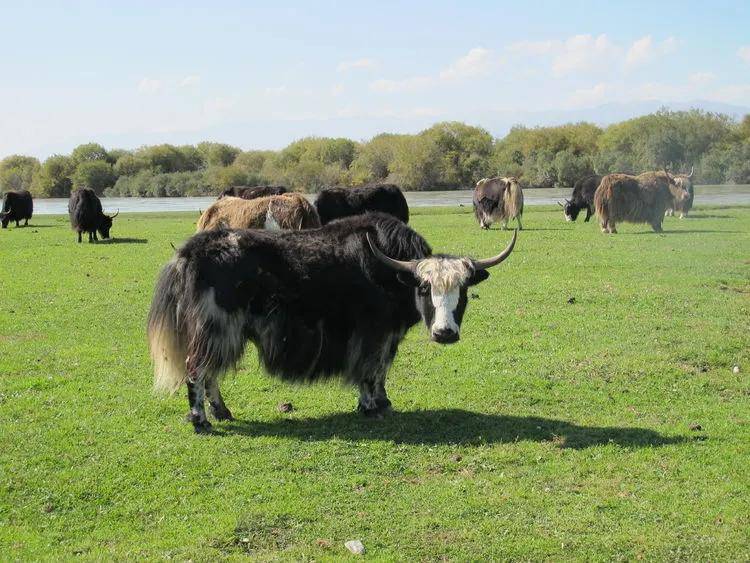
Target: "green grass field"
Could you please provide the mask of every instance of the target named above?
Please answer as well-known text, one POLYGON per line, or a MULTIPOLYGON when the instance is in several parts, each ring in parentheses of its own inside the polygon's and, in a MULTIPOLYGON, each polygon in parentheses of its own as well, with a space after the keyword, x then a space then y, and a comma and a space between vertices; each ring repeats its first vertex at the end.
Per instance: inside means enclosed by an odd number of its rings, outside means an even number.
MULTIPOLYGON (((383 422, 364 419, 355 414, 356 391, 333 382, 308 387, 286 385, 261 373, 251 346, 239 372, 224 382, 224 397, 238 421, 215 424, 217 434, 199 437, 185 421, 186 397, 154 397, 144 325, 157 272, 193 229, 197 214, 120 215, 115 221, 112 244, 77 244, 64 217, 36 217, 32 227, 0 231, 0 560, 125 559, 230 560, 244 558, 299 560, 346 559, 345 540, 360 539, 368 549, 365 558, 385 560, 543 560, 748 560, 750 550, 750 208, 697 208, 690 219, 667 218, 663 236, 644 225, 620 225, 620 235, 602 236, 596 223, 565 223, 558 209, 528 207, 515 253, 482 284, 473 289, 459 344, 444 347, 430 342, 421 324, 408 333, 390 373, 388 389, 396 411, 383 422), (276 405, 291 401, 295 411, 281 414, 276 405)), ((504 247, 511 234, 496 230, 482 232, 465 209, 415 210, 412 224, 438 251, 485 257, 504 247)))

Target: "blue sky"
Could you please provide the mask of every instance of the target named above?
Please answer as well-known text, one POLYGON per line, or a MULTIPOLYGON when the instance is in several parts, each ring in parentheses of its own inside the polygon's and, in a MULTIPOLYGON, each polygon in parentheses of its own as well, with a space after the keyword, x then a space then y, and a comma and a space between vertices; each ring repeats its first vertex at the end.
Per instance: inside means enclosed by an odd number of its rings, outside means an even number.
POLYGON ((207 140, 226 141, 245 148, 277 148, 306 135, 341 135, 363 140, 380 131, 415 132, 437 121, 457 119, 485 127, 500 136, 510 124, 556 122, 585 117, 606 123, 608 113, 595 108, 618 106, 637 108, 656 102, 686 107, 699 101, 739 108, 750 107, 750 2, 339 2, 38 2, 0 2, 0 157, 17 152, 43 157, 55 152, 68 152, 77 144, 95 139, 109 147, 131 148, 160 142, 191 143, 207 140))

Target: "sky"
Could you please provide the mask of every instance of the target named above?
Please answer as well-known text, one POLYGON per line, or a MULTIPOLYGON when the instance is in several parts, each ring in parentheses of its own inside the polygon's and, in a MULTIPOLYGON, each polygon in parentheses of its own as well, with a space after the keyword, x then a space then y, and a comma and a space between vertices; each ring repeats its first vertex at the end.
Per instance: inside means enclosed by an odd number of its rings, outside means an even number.
POLYGON ((484 127, 499 137, 513 124, 535 125, 585 119, 604 123, 666 105, 678 109, 696 106, 741 115, 750 105, 750 5, 749 1, 549 2, 389 2, 294 2, 168 1, 88 2, 0 1, 0 157, 18 153, 45 158, 54 153, 67 153, 78 144, 95 140, 110 148, 129 148, 164 142, 182 144, 208 140, 232 143, 244 149, 276 149, 304 136, 344 136, 362 141, 380 132, 416 132, 438 121, 459 120, 484 127))

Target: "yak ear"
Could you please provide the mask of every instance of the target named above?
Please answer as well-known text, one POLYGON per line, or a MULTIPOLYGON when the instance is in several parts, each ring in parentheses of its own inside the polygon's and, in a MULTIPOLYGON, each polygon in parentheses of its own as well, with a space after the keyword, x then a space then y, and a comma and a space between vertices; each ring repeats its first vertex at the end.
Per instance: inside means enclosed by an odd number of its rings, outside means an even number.
POLYGON ((471 286, 476 285, 484 281, 489 277, 490 273, 486 270, 478 270, 468 279, 468 285, 471 286))
POLYGON ((412 274, 407 272, 397 272, 397 278, 399 282, 407 286, 414 287, 418 287, 420 284, 419 280, 412 274))

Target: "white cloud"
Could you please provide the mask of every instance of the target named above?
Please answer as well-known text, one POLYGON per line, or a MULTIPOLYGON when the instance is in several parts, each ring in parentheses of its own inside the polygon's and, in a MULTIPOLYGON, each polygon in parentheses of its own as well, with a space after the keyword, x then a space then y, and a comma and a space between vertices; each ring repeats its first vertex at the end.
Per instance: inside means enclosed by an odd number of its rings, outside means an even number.
POLYGON ((498 57, 490 50, 478 47, 472 49, 465 55, 441 71, 439 75, 440 79, 445 80, 454 80, 467 78, 489 74, 500 62, 498 57))
POLYGON ((605 33, 595 37, 587 34, 574 36, 566 40, 561 46, 561 50, 555 57, 553 63, 553 72, 557 77, 576 72, 606 69, 617 59, 621 52, 620 48, 612 43, 605 33))
POLYGON ((197 75, 187 75, 179 82, 179 86, 184 88, 186 87, 190 87, 198 85, 201 81, 201 77, 197 75))
POLYGON ((273 96, 286 94, 288 91, 287 85, 281 85, 274 87, 267 87, 264 91, 267 96, 273 96))
POLYGON ((737 54, 738 57, 747 63, 750 63, 750 45, 746 45, 748 46, 742 46, 738 49, 737 54))
POLYGON ((503 62, 501 58, 492 51, 481 47, 471 48, 467 54, 461 57, 443 69, 436 75, 430 75, 414 76, 399 80, 385 79, 379 79, 370 83, 370 89, 374 91, 384 93, 411 92, 429 87, 441 82, 450 82, 475 77, 488 75, 503 62))
POLYGON ((591 88, 585 89, 578 89, 573 92, 568 101, 570 105, 575 106, 583 107, 595 105, 603 103, 607 95, 610 90, 610 86, 604 83, 599 83, 591 88))
POLYGON ((235 98, 223 97, 216 97, 206 101, 204 104, 204 113, 214 115, 223 114, 234 108, 238 102, 235 98))
POLYGON ((660 43, 655 43, 649 34, 635 41, 628 50, 625 59, 625 63, 626 67, 631 68, 647 63, 658 57, 669 54, 675 51, 677 47, 677 40, 673 37, 669 37, 660 43))
POLYGON ((697 72, 689 75, 689 83, 696 85, 704 85, 713 81, 715 77, 714 73, 708 72, 697 72))
POLYGON ((152 94, 158 92, 162 87, 162 81, 145 77, 139 81, 137 88, 139 93, 148 94, 152 94))
POLYGON ((331 88, 331 94, 333 97, 337 97, 341 95, 344 91, 344 85, 340 83, 336 84, 334 84, 331 88))
POLYGON ((351 70, 360 69, 364 69, 373 68, 377 66, 376 60, 369 58, 363 58, 358 60, 350 61, 344 61, 340 63, 337 67, 338 72, 347 72, 351 70))

